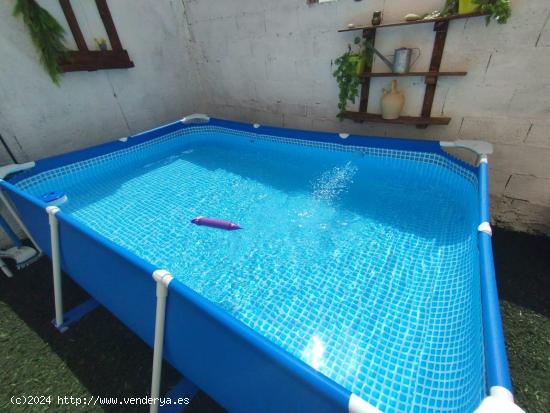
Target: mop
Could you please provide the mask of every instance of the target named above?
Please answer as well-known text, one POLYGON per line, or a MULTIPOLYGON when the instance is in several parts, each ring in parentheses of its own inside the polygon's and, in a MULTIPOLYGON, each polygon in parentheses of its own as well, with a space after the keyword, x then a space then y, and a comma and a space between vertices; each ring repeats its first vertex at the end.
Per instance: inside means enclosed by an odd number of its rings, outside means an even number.
POLYGON ((7 235, 15 245, 12 247, 5 250, 0 250, 0 269, 9 277, 13 277, 12 273, 5 263, 3 259, 8 258, 13 260, 18 270, 26 267, 38 260, 41 254, 35 249, 28 246, 24 246, 19 238, 1 215, 0 217, 0 225, 7 235))

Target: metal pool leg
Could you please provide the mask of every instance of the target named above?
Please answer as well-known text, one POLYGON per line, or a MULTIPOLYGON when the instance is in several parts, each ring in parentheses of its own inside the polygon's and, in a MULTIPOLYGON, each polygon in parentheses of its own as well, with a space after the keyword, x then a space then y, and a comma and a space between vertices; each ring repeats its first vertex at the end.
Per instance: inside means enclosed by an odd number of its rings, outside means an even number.
POLYGON ((65 332, 69 326, 79 320, 85 315, 99 306, 99 303, 92 298, 65 313, 63 311, 61 270, 60 257, 59 232, 58 221, 56 215, 60 210, 57 206, 48 206, 46 210, 48 214, 50 229, 51 253, 53 279, 55 311, 55 317, 51 322, 57 330, 61 332, 65 332))
POLYGON ((73 324, 78 321, 87 314, 95 309, 99 306, 98 302, 92 298, 90 298, 77 306, 66 312, 61 315, 63 320, 61 324, 58 324, 56 317, 52 321, 52 323, 57 330, 62 333, 66 331, 73 324))
POLYGON ((54 291, 55 313, 55 327, 60 329, 63 324, 63 314, 62 291, 61 269, 60 260, 59 235, 58 222, 55 215, 60 211, 58 207, 54 206, 48 206, 46 209, 49 219, 50 230, 51 252, 54 291))
POLYGON ((163 354, 164 334, 166 302, 168 291, 168 286, 174 277, 168 271, 159 269, 155 271, 152 276, 156 283, 156 294, 157 300, 156 309, 155 330, 154 345, 153 362, 152 375, 151 394, 152 402, 150 408, 150 413, 158 413, 159 409, 160 386, 161 378, 163 354))

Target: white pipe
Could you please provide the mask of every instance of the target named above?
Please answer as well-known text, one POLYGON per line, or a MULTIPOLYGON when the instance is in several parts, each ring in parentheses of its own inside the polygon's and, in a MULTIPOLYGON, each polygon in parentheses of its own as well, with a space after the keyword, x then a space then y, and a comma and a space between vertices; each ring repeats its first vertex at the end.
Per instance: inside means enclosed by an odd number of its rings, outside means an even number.
POLYGON ((514 398, 512 392, 506 388, 502 386, 492 386, 490 389, 490 396, 494 396, 495 397, 500 398, 509 402, 514 403, 514 398))
POLYGON ((0 198, 17 223, 21 228, 32 243, 34 247, 38 252, 40 254, 42 254, 42 250, 37 243, 26 226, 22 221, 12 205, 10 201, 6 196, 2 190, 0 190, 0 198))
POLYGON ((156 312, 154 346, 152 376, 151 393, 152 402, 150 408, 150 413, 157 413, 159 409, 160 386, 161 378, 163 354, 164 334, 165 323, 166 301, 168 290, 168 286, 174 277, 166 270, 159 269, 154 272, 152 276, 156 283, 156 297, 157 297, 156 312))
POLYGON ((486 221, 485 221, 478 225, 477 231, 480 232, 486 233, 487 235, 492 236, 492 229, 490 223, 486 221))
POLYGON ((61 210, 55 206, 48 206, 46 209, 49 219, 51 247, 51 254, 54 290, 55 314, 55 319, 56 327, 60 327, 63 323, 62 283, 61 276, 60 254, 58 221, 55 215, 61 210))
POLYGON ((4 179, 7 176, 11 174, 29 169, 33 168, 35 165, 35 161, 25 163, 21 164, 12 164, 0 167, 0 179, 4 179))
POLYGON ((2 259, 0 259, 0 268, 4 273, 7 277, 11 278, 13 277, 13 273, 11 271, 2 259))
POLYGON ((198 123, 205 123, 209 122, 210 118, 210 117, 205 114, 194 114, 186 116, 180 121, 183 123, 187 123, 191 122, 198 123))

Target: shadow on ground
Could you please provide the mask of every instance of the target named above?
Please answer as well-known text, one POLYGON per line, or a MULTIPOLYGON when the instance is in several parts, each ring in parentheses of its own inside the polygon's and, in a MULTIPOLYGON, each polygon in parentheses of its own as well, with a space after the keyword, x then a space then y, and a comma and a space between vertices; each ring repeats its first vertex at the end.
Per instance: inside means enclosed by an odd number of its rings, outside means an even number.
MULTIPOLYGON (((147 412, 149 406, 61 406, 57 404, 57 396, 93 397, 142 397, 147 395, 150 389, 152 350, 102 307, 96 310, 63 334, 59 334, 50 324, 53 308, 50 264, 46 258, 18 273, 14 279, 0 278, 0 411, 13 412, 72 411, 93 412, 147 412), (51 405, 14 405, 9 399, 15 395, 52 395, 54 399, 51 405)), ((514 385, 518 403, 530 413, 547 412, 550 405, 550 251, 550 239, 497 230, 494 236, 494 248, 503 319, 514 385)), ((69 309, 88 297, 81 289, 65 277, 64 282, 65 308, 69 309)), ((185 412, 224 412, 203 393, 199 393, 185 412)), ((163 392, 176 383, 180 376, 166 364, 163 371, 163 392)))

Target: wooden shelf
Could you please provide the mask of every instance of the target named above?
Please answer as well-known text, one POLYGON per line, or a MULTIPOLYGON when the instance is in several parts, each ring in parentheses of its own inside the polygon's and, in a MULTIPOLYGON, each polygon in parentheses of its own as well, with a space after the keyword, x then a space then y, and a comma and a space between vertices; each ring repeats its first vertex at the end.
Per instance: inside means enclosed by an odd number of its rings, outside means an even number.
POLYGON ((366 72, 360 76, 360 78, 381 77, 389 77, 422 76, 429 77, 452 76, 464 76, 468 73, 464 71, 441 72, 435 71, 428 71, 426 72, 419 72, 397 73, 390 72, 378 73, 368 73, 366 72))
POLYGON ((114 51, 110 50, 104 51, 98 51, 81 50, 77 51, 71 51, 67 53, 67 59, 62 59, 59 63, 62 72, 83 71, 94 71, 104 69, 117 69, 134 67, 134 63, 130 59, 126 50, 122 50, 114 51))
POLYGON ((93 71, 105 69, 118 69, 134 67, 134 63, 131 61, 127 51, 123 49, 107 4, 107 0, 95 0, 98 12, 105 28, 112 50, 89 50, 72 7, 70 0, 58 0, 68 24, 78 49, 75 51, 68 51, 66 55, 58 61, 60 68, 62 72, 85 71, 93 71))
POLYGON ((483 16, 487 16, 488 14, 479 13, 477 12, 472 13, 455 15, 433 19, 421 20, 409 21, 405 21, 393 23, 382 24, 375 26, 370 25, 360 26, 356 26, 352 28, 346 28, 338 30, 340 32, 344 32, 360 30, 375 29, 390 27, 410 25, 430 23, 445 22, 452 20, 483 16))
POLYGON ((377 29, 388 27, 433 23, 433 30, 435 34, 432 53, 428 70, 423 72, 410 72, 405 74, 393 73, 371 73, 372 67, 366 67, 364 73, 360 76, 361 88, 358 112, 345 111, 342 117, 359 122, 372 122, 415 125, 419 128, 425 128, 430 125, 446 125, 450 123, 451 117, 431 117, 431 113, 439 76, 463 76, 468 74, 464 71, 452 71, 444 72, 440 70, 446 38, 449 26, 449 21, 456 19, 463 19, 488 15, 477 12, 467 14, 461 14, 427 20, 405 21, 394 23, 383 24, 376 26, 364 26, 342 29, 338 32, 361 30, 364 39, 374 46, 376 37, 377 29), (382 119, 381 115, 368 113, 369 91, 372 77, 403 77, 405 76, 425 76, 425 89, 420 116, 416 117, 408 116, 402 116, 394 120, 382 119))
POLYGON ((425 126, 430 125, 446 125, 450 123, 451 118, 447 117, 423 117, 401 116, 397 119, 390 120, 382 118, 380 114, 375 114, 363 112, 346 111, 342 114, 344 118, 353 120, 357 122, 362 122, 366 121, 369 122, 386 123, 401 124, 425 126))

